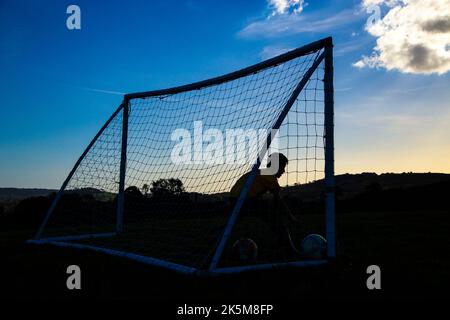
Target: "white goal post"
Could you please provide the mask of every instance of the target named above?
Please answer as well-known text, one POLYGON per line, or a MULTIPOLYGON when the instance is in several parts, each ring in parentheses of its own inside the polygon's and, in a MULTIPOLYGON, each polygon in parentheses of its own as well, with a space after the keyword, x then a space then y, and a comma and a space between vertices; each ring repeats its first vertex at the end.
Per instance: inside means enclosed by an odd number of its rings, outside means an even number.
MULTIPOLYGON (((93 250, 191 274, 219 274, 291 266, 310 266, 324 264, 336 258, 334 186, 334 122, 333 43, 328 37, 232 73, 207 80, 168 89, 126 94, 121 104, 94 137, 77 161, 56 195, 35 236, 29 243, 93 250), (278 180, 282 186, 281 193, 294 214, 307 214, 303 231, 293 232, 300 237, 306 233, 323 233, 327 241, 327 255, 324 259, 280 258, 270 232, 272 226, 255 214, 243 215, 250 190, 270 152, 282 152, 289 160, 286 171, 278 180), (244 264, 229 259, 232 242, 242 236, 255 238, 261 258, 257 262, 244 264), (238 197, 231 202, 229 193, 236 181, 246 173, 246 178, 238 197), (237 131, 247 134, 240 144, 231 144, 237 131)), ((271 200, 263 199, 256 210, 262 212, 271 200)))

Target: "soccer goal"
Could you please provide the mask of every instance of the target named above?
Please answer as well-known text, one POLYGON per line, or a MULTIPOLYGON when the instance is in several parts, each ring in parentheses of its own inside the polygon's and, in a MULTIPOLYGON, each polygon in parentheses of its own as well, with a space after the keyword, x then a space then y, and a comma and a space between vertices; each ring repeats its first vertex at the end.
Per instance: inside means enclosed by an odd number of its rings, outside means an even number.
POLYGON ((290 266, 306 266, 324 264, 335 257, 333 106, 333 38, 325 38, 238 71, 207 80, 168 89, 128 94, 88 145, 63 183, 34 238, 27 242, 93 250, 191 274, 218 274, 290 266), (315 233, 323 235, 327 240, 326 254, 318 259, 280 255, 271 217, 277 210, 270 193, 259 195, 249 203, 249 193, 267 163, 268 155, 284 154, 289 162, 278 178, 280 197, 294 217, 298 217, 301 222, 289 228, 291 241, 298 245, 304 236, 315 233), (242 238, 252 239, 258 245, 257 258, 251 261, 242 261, 234 254, 233 243, 242 238), (234 197, 231 191, 239 179, 242 183, 234 197))

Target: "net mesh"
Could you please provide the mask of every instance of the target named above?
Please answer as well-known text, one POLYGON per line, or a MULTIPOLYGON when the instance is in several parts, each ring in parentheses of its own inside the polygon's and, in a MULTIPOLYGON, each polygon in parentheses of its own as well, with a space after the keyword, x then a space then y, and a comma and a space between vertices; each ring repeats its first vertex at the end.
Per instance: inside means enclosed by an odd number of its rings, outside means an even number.
MULTIPOLYGON (((321 49, 231 81, 179 93, 131 99, 129 103, 123 223, 123 233, 111 237, 71 240, 129 252, 198 268, 206 267, 217 246, 232 209, 229 192, 238 179, 252 169, 259 151, 296 87, 321 53, 321 49)), ((115 231, 117 220, 117 206, 122 142, 123 110, 115 115, 76 169, 44 230, 43 237, 94 234, 115 231)), ((290 160, 285 173, 278 181, 283 188, 282 192, 297 207, 305 189, 306 201, 316 201, 320 195, 318 183, 324 176, 324 71, 322 62, 309 79, 285 118, 268 152, 281 152, 290 160)), ((248 221, 238 222, 230 244, 239 236, 265 233, 266 224, 251 216, 248 221)), ((279 258, 270 254, 271 238, 253 235, 260 244, 261 256, 268 261, 279 258)), ((314 218, 308 231, 321 231, 320 218, 314 218)), ((233 254, 229 246, 223 255, 233 254)))

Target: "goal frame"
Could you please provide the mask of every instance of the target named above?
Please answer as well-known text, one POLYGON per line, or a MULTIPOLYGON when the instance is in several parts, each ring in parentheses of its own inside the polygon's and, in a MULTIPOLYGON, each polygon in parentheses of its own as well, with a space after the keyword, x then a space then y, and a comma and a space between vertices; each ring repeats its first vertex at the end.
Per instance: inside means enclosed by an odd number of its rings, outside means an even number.
POLYGON ((332 37, 328 37, 243 69, 221 76, 198 82, 166 89, 125 94, 122 102, 90 142, 75 164, 56 195, 41 224, 34 238, 26 242, 33 244, 47 244, 62 247, 91 250, 125 258, 187 274, 211 275, 235 273, 253 270, 260 270, 278 268, 289 266, 313 266, 326 264, 336 258, 336 253, 334 175, 334 97, 333 42, 332 37), (284 106, 281 113, 267 137, 267 148, 271 144, 272 136, 279 128, 296 99, 320 64, 324 61, 324 122, 325 188, 325 210, 327 250, 326 259, 271 263, 231 267, 218 267, 218 264, 244 201, 259 168, 266 149, 262 148, 236 203, 228 218, 227 222, 208 268, 204 269, 199 269, 137 254, 95 246, 70 242, 76 240, 103 237, 113 237, 123 232, 123 222, 125 198, 124 193, 127 157, 127 145, 129 104, 130 100, 173 94, 194 90, 216 85, 246 76, 264 69, 316 51, 323 49, 321 54, 299 81, 297 86, 284 106), (42 237, 43 232, 62 195, 75 172, 94 144, 111 122, 122 110, 122 133, 119 184, 116 213, 116 228, 115 232, 55 237, 42 237))

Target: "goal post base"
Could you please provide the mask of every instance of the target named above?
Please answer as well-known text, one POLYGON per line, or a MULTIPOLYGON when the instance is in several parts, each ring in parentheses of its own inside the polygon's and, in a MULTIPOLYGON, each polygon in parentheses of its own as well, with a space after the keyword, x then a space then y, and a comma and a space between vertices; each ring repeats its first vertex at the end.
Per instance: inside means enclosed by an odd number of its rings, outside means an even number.
POLYGON ((249 265, 245 266, 227 267, 220 267, 216 269, 210 270, 209 272, 214 275, 227 274, 233 274, 251 271, 258 271, 274 269, 282 269, 288 267, 306 267, 323 265, 328 263, 328 260, 306 260, 304 261, 298 261, 286 262, 272 263, 249 265))
MULTIPOLYGON (((172 270, 186 275, 209 276, 218 276, 228 274, 239 274, 239 273, 256 271, 281 269, 289 267, 310 267, 324 265, 329 263, 327 259, 315 260, 293 261, 289 262, 269 263, 242 266, 228 267, 221 267, 213 269, 199 269, 158 259, 123 251, 111 249, 90 245, 68 242, 64 242, 69 240, 67 236, 65 241, 57 240, 55 236, 54 238, 49 238, 36 240, 32 239, 26 241, 27 244, 46 245, 51 245, 64 248, 72 248, 82 250, 86 250, 103 253, 108 255, 115 256, 166 269, 172 270)), ((91 237, 107 236, 106 232, 105 234, 89 235, 91 237)), ((73 236, 71 240, 77 240, 73 236)), ((88 238, 86 234, 84 239, 88 238)))
POLYGON ((173 270, 181 273, 188 274, 195 274, 198 269, 186 266, 158 259, 127 252, 90 245, 60 241, 54 241, 46 239, 42 239, 40 240, 29 240, 25 242, 29 244, 50 245, 66 248, 71 248, 83 250, 87 250, 97 252, 128 259, 146 264, 164 268, 173 270))
POLYGON ((33 243, 41 241, 65 241, 80 240, 91 239, 107 237, 112 237, 117 235, 117 233, 115 232, 111 232, 107 233, 101 233, 87 234, 68 236, 63 236, 47 237, 36 239, 29 240, 26 242, 33 243))

